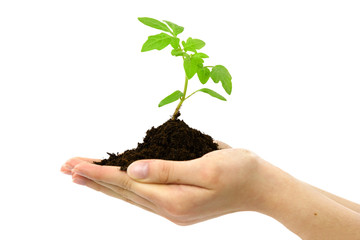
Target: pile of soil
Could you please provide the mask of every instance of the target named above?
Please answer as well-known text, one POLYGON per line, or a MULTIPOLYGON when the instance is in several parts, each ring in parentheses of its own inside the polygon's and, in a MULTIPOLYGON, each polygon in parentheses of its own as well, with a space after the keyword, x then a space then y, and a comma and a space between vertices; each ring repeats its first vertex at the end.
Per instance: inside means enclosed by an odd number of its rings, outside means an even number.
POLYGON ((137 148, 127 150, 121 154, 108 153, 109 157, 98 162, 96 164, 101 165, 120 166, 122 171, 126 171, 129 165, 136 160, 145 159, 158 159, 182 161, 198 158, 207 153, 218 149, 218 146, 210 136, 203 133, 198 130, 191 128, 182 120, 176 119, 174 120, 170 119, 163 124, 156 128, 153 127, 147 131, 142 143, 138 143, 137 148))

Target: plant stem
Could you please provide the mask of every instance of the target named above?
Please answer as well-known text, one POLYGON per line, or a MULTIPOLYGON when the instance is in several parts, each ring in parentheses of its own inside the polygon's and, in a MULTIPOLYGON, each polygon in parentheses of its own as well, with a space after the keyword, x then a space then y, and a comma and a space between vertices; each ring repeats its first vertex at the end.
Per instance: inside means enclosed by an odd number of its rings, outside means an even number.
POLYGON ((180 101, 176 108, 174 113, 171 119, 174 120, 176 119, 176 116, 179 111, 181 106, 182 106, 182 104, 186 99, 186 95, 188 83, 188 79, 189 80, 187 76, 185 76, 185 83, 184 88, 183 95, 180 99, 180 101))
POLYGON ((192 96, 194 94, 200 90, 197 90, 195 91, 189 95, 189 96, 185 98, 185 100, 192 96))

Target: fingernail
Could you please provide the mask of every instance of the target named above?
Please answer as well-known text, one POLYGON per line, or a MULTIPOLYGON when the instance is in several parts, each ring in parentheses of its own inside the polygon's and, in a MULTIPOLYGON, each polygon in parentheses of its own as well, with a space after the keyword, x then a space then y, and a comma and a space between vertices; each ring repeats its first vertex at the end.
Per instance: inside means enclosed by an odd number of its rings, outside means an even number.
POLYGON ((143 179, 147 178, 149 170, 149 164, 146 162, 135 162, 131 164, 127 170, 127 174, 128 173, 130 177, 137 179, 143 179))

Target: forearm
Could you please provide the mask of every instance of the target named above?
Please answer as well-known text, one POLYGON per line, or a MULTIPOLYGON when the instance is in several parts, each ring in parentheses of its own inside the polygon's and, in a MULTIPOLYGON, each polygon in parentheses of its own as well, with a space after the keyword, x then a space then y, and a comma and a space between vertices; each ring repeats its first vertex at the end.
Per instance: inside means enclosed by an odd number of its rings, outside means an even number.
POLYGON ((360 214, 348 208, 329 198, 318 190, 316 190, 309 185, 299 181, 281 170, 265 162, 262 168, 262 173, 266 181, 262 182, 262 188, 266 193, 259 209, 259 212, 270 216, 282 223, 290 230, 299 236, 303 239, 360 239, 360 214))
POLYGON ((348 200, 335 195, 331 193, 325 191, 316 187, 312 186, 308 184, 308 186, 310 186, 322 194, 329 198, 346 207, 360 214, 360 205, 351 201, 348 200))

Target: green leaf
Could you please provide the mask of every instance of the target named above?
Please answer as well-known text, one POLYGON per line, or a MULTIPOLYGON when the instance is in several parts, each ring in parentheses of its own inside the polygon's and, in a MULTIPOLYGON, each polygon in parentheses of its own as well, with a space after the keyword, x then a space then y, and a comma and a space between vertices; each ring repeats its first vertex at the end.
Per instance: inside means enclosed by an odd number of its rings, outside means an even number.
POLYGON ((184 68, 187 78, 190 79, 195 75, 197 71, 197 67, 192 64, 191 59, 190 57, 186 57, 185 59, 184 57, 184 68))
POLYGON ((190 57, 188 56, 184 58, 184 68, 187 78, 190 79, 196 74, 198 69, 203 67, 202 64, 204 62, 203 59, 195 57, 190 57))
POLYGON ((169 35, 164 33, 160 33, 160 34, 149 36, 147 41, 143 44, 141 51, 142 52, 144 52, 156 49, 159 50, 161 50, 170 44, 172 38, 173 37, 169 35))
POLYGON ((166 24, 163 23, 155 19, 146 17, 139 17, 138 20, 144 24, 150 27, 161 30, 167 32, 171 33, 171 31, 166 24))
POLYGON ((174 49, 178 49, 180 45, 180 39, 178 38, 173 37, 171 40, 170 45, 171 43, 171 45, 174 49))
POLYGON ((221 81, 223 87, 226 92, 230 95, 232 90, 232 84, 231 80, 232 78, 229 72, 224 66, 220 65, 217 65, 212 68, 212 70, 210 76, 215 83, 219 83, 217 82, 221 81))
POLYGON ((173 102, 179 99, 183 96, 183 93, 180 91, 178 90, 174 92, 173 93, 166 97, 159 103, 158 107, 161 107, 165 105, 173 102))
POLYGON ((209 56, 204 53, 196 53, 192 56, 196 57, 203 58, 209 58, 209 56))
POLYGON ((196 65, 198 68, 202 68, 203 66, 204 60, 201 58, 197 57, 193 55, 191 57, 192 64, 196 65))
POLYGON ((192 39, 190 36, 184 44, 183 42, 184 49, 185 51, 189 51, 196 52, 196 50, 198 50, 205 46, 205 42, 199 39, 192 39))
POLYGON ((213 97, 217 98, 221 100, 226 101, 226 100, 223 96, 212 90, 207 88, 202 88, 204 89, 197 90, 205 93, 206 93, 212 96, 213 97))
POLYGON ((175 56, 183 56, 188 55, 180 49, 173 49, 171 52, 172 55, 175 56))
POLYGON ((210 70, 208 68, 204 67, 201 68, 200 67, 197 71, 197 74, 199 79, 202 84, 205 84, 208 80, 210 77, 210 70))
POLYGON ((184 27, 179 26, 169 21, 165 21, 164 19, 164 22, 168 24, 173 31, 174 35, 176 36, 184 31, 184 27))

